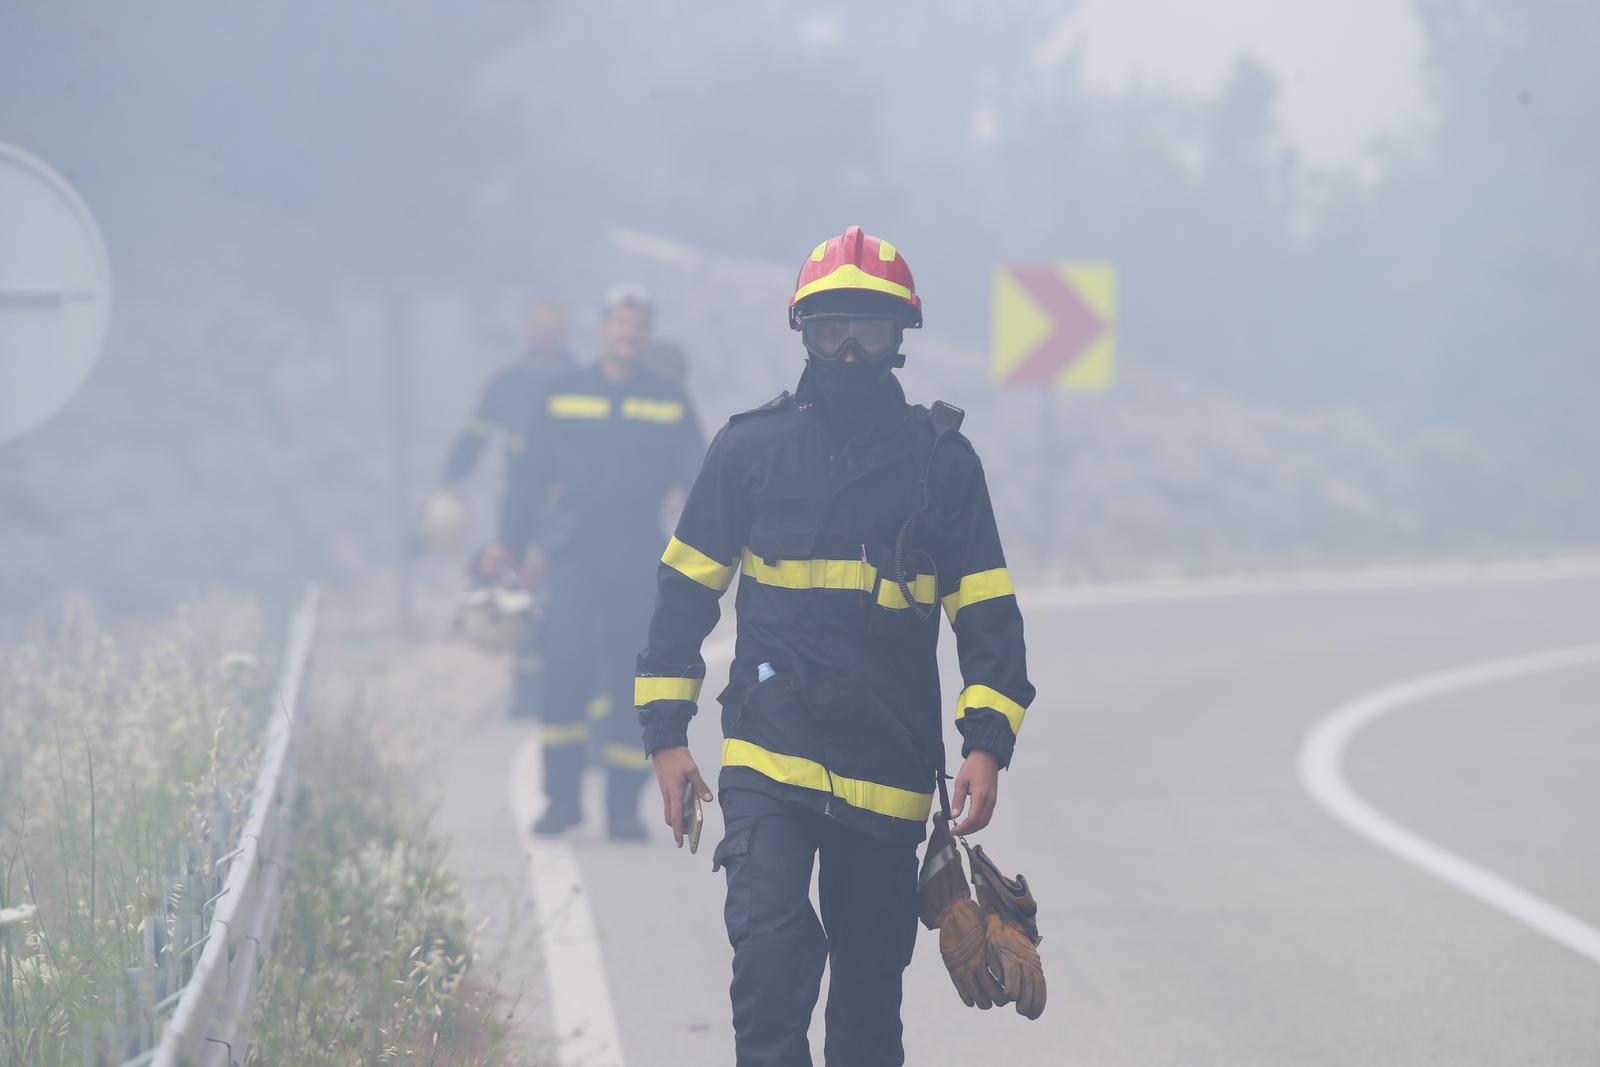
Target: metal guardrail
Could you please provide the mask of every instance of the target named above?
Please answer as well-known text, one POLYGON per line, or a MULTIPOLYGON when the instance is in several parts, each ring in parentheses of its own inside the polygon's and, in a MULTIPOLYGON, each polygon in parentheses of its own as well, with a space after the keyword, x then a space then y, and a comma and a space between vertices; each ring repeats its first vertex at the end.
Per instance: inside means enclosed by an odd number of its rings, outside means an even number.
POLYGON ((129 991, 139 1003, 137 1028, 143 1032, 146 1051, 123 1062, 122 1067, 239 1067, 245 1058, 260 973, 276 925, 289 845, 300 741, 299 701, 317 625, 319 593, 311 586, 290 619, 282 665, 261 760, 239 836, 229 834, 233 821, 225 811, 213 811, 200 842, 211 851, 209 872, 196 871, 186 855, 177 885, 190 903, 165 922, 146 922, 146 957, 162 964, 129 971, 129 991), (171 1021, 162 1029, 156 1020, 170 1007, 171 1021), (218 886, 219 871, 226 865, 226 876, 218 886))

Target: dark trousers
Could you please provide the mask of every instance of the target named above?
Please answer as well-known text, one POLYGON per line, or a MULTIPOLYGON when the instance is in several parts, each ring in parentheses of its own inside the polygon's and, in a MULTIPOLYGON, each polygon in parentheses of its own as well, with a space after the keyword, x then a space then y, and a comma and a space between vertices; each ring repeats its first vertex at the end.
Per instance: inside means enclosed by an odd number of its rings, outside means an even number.
POLYGON ((636 812, 639 793, 650 776, 650 764, 642 749, 642 733, 633 705, 633 683, 636 655, 644 645, 654 596, 653 555, 638 552, 649 566, 639 568, 619 566, 615 558, 598 564, 579 559, 560 559, 552 566, 539 630, 543 647, 542 729, 546 795, 552 803, 577 805, 584 768, 592 750, 608 770, 607 803, 614 816, 636 812))
POLYGON ((538 719, 543 696, 544 644, 538 618, 529 619, 514 651, 511 715, 519 719, 538 719))
POLYGON ((738 1067, 810 1067, 807 1031, 818 996, 825 961, 830 967, 825 1049, 826 1067, 899 1067, 904 1061, 900 1012, 903 972, 910 962, 916 934, 917 847, 914 842, 889 842, 844 828, 808 808, 749 790, 733 789, 720 794, 727 829, 713 862, 726 873, 725 921, 734 953, 731 993, 738 1067), (820 853, 820 923, 809 899, 813 857, 820 853))

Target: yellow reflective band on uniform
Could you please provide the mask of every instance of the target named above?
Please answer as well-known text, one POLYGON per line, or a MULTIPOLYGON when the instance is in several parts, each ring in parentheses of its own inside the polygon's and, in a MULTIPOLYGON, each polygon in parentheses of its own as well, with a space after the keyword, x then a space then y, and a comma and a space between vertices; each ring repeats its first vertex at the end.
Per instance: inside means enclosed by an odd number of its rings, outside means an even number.
POLYGON ((866 591, 872 589, 877 579, 877 568, 860 560, 779 560, 768 564, 746 547, 741 558, 745 575, 761 584, 792 589, 832 589, 866 591))
POLYGON ((626 397, 622 405, 622 414, 625 419, 654 422, 667 424, 680 422, 684 415, 684 405, 676 401, 657 400, 635 397, 626 397))
POLYGON ((641 748, 624 744, 613 744, 605 745, 604 758, 608 765, 632 769, 645 770, 652 766, 650 759, 641 748))
POLYGON ((908 300, 912 297, 911 290, 905 286, 869 274, 852 264, 844 264, 822 278, 814 280, 796 291, 792 300, 796 302, 818 292, 846 289, 867 289, 886 293, 908 300))
POLYGON ((747 741, 731 738, 724 741, 722 764, 726 767, 746 767, 778 782, 834 795, 855 807, 900 819, 926 821, 931 811, 933 795, 831 774, 822 764, 808 759, 773 752, 747 741))
POLYGON ((1025 707, 991 687, 980 685, 972 685, 963 690, 959 698, 955 717, 957 721, 963 719, 969 708, 990 708, 1003 714, 1009 723, 1014 736, 1019 733, 1025 713, 1025 707))
POLYGON ((731 564, 723 564, 673 536, 662 557, 662 562, 699 584, 720 593, 726 590, 733 578, 734 568, 731 564))
POLYGON ((596 720, 608 717, 613 712, 613 701, 609 695, 600 695, 591 699, 587 706, 586 710, 589 718, 596 720))
POLYGON ((654 701, 661 700, 697 701, 702 687, 702 678, 685 678, 642 676, 636 678, 634 684, 634 705, 641 708, 654 701))
POLYGON ((547 747, 569 746, 586 742, 590 735, 590 726, 586 721, 577 723, 544 725, 540 731, 541 742, 547 747))
MULTIPOLYGON (((906 601, 897 584, 886 578, 880 582, 879 568, 859 560, 778 560, 768 563, 746 548, 742 556, 743 573, 759 584, 795 590, 825 589, 868 592, 876 589, 875 600, 882 607, 895 610, 907 608, 906 601)), ((933 604, 937 598, 936 580, 933 575, 919 574, 910 583, 913 595, 920 603, 933 604)))
POLYGON ((560 418, 606 419, 611 415, 611 400, 605 396, 573 394, 556 394, 549 397, 547 403, 547 411, 552 417, 560 418))
POLYGON ((958 589, 942 598, 946 613, 952 624, 962 608, 984 601, 1014 594, 1015 590, 1008 569, 1003 567, 967 575, 961 579, 958 589))
MULTIPOLYGON (((933 604, 937 598, 937 581, 935 576, 930 574, 919 574, 909 584, 914 598, 919 602, 925 604, 933 604)), ((903 610, 908 606, 904 596, 897 583, 885 578, 880 585, 877 600, 879 605, 888 609, 903 610)))

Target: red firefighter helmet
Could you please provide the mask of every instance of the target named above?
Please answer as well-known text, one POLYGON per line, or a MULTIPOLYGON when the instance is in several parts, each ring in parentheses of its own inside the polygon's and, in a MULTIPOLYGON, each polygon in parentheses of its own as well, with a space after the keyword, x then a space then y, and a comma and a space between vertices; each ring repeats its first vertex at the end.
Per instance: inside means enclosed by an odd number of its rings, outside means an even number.
POLYGON ((801 330, 802 303, 818 294, 849 291, 882 293, 901 304, 907 328, 922 327, 922 312, 911 271, 905 259, 890 242, 864 233, 859 226, 851 226, 845 232, 818 245, 801 267, 790 303, 790 321, 792 329, 801 330))

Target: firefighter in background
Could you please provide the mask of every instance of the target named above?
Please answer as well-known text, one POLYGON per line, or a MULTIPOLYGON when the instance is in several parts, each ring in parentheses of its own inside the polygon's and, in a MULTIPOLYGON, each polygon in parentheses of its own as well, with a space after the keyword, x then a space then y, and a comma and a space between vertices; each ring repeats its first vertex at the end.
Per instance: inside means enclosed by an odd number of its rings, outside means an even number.
POLYGON ((698 421, 683 387, 646 367, 641 359, 652 334, 653 307, 643 291, 622 286, 609 292, 602 309, 600 358, 594 365, 572 369, 545 383, 524 432, 525 448, 510 470, 499 547, 489 553, 501 567, 513 562, 542 575, 545 669, 542 705, 546 809, 532 829, 543 836, 563 833, 581 822, 580 785, 592 734, 607 774, 607 826, 613 840, 642 841, 648 836, 638 817, 638 797, 651 772, 632 714, 633 652, 643 641, 651 603, 651 573, 704 450, 698 421))
MULTIPOLYGON (((447 456, 438 485, 426 505, 422 528, 423 543, 436 552, 453 548, 466 530, 465 484, 473 475, 487 449, 498 444, 509 463, 523 450, 523 432, 544 381, 575 364, 568 342, 567 314, 561 304, 551 299, 535 301, 528 318, 526 347, 519 358, 496 373, 483 390, 472 417, 457 436, 447 456)), ((542 665, 538 625, 531 612, 520 612, 512 650, 514 678, 511 714, 515 717, 532 717, 537 713, 542 665)), ((482 580, 497 584, 504 576, 496 573, 479 573, 482 580)), ((474 595, 490 596, 493 590, 477 590, 474 595)))
MULTIPOLYGON (((700 646, 719 618, 719 599, 738 573, 736 651, 722 703, 721 800, 726 830, 713 858, 727 879, 725 920, 733 950, 732 1009, 740 1067, 810 1064, 807 1031, 826 961, 830 966, 825 1062, 831 1065, 901 1065, 901 975, 911 958, 919 909, 917 857, 944 764, 936 651, 941 603, 955 633, 965 687, 954 704, 964 760, 953 787, 956 834, 975 834, 994 814, 998 780, 1034 692, 1026 673, 1023 626, 978 456, 958 429, 961 412, 952 406, 912 407, 895 377, 903 331, 922 325, 921 305, 906 261, 892 245, 853 227, 817 247, 803 266, 789 308, 808 357, 796 391, 730 420, 713 441, 658 569, 657 599, 634 693, 669 825, 680 835, 686 786, 712 800, 685 740, 706 671, 700 646), (820 852, 820 924, 808 898, 814 860, 820 852)), ((1009 974, 1004 991, 986 985, 984 915, 964 906, 940 913, 941 948, 964 999, 975 989, 980 1007, 1015 999, 1024 1014, 1042 1009, 1042 974, 1029 993, 1009 974)))

